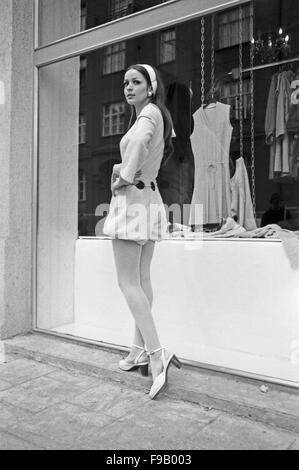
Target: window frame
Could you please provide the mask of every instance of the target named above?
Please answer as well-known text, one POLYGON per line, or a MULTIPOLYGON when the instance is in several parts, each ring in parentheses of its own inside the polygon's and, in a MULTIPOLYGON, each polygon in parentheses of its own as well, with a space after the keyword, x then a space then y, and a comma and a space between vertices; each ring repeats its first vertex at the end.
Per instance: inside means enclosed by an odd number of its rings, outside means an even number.
POLYGON ((84 56, 80 56, 80 88, 85 88, 87 85, 87 65, 88 59, 86 55, 82 55, 84 56), (84 83, 82 83, 82 79, 81 74, 82 76, 84 72, 84 83), (84 62, 84 67, 83 65, 84 62))
POLYGON ((133 13, 134 5, 134 0, 111 0, 111 11, 110 9, 111 19, 113 20, 121 18, 126 16, 132 13, 128 13, 128 9, 129 11, 131 8, 133 13), (123 2, 128 4, 123 8, 118 8, 114 5, 118 2, 118 3, 123 2))
POLYGON ((103 55, 103 61, 101 71, 101 76, 105 76, 125 70, 126 64, 126 52, 127 50, 126 45, 126 41, 121 41, 121 42, 110 45, 104 48, 103 55), (123 64, 120 64, 120 67, 114 70, 113 67, 113 57, 116 57, 114 56, 118 56, 117 62, 118 64, 122 62, 123 60, 123 64), (117 46, 123 46, 123 48, 119 50, 115 52, 114 53, 113 48, 117 46), (107 71, 106 67, 107 65, 106 61, 109 59, 110 61, 110 71, 107 71), (111 51, 109 54, 106 52, 111 51))
MULTIPOLYGON (((232 80, 229 82, 224 83, 221 89, 221 93, 220 100, 223 103, 230 105, 232 112, 234 111, 233 119, 237 122, 240 122, 239 109, 240 82, 237 80, 232 80), (222 93, 223 89, 226 85, 229 86, 235 86, 236 93, 225 95, 222 93), (236 104, 235 108, 233 107, 232 102, 234 100, 236 104)), ((250 120, 251 102, 247 97, 250 96, 250 77, 243 76, 243 113, 242 120, 250 120)))
POLYGON ((102 110, 101 115, 102 119, 102 123, 101 138, 110 137, 121 135, 123 135, 125 131, 125 102, 123 101, 117 101, 113 102, 107 103, 102 103, 102 110), (114 114, 110 112, 108 113, 110 114, 105 114, 105 108, 108 107, 110 111, 113 106, 117 106, 118 105, 122 105, 123 107, 123 112, 114 114), (114 133, 112 132, 113 124, 112 120, 113 116, 117 116, 117 132, 114 133), (107 135, 105 132, 105 121, 108 117, 109 121, 109 132, 107 135), (123 130, 120 129, 120 121, 119 117, 123 114, 123 130))
POLYGON ((79 119, 79 145, 82 145, 87 143, 87 113, 85 112, 80 112, 79 119), (81 117, 83 117, 85 118, 83 122, 81 122, 81 117), (82 135, 82 133, 85 138, 83 139, 81 139, 82 135), (84 129, 83 131, 81 130, 84 129))
POLYGON ((176 48, 177 34, 175 26, 174 28, 169 28, 166 30, 160 31, 159 36, 159 50, 158 63, 161 65, 167 64, 171 63, 175 61, 177 56, 176 52, 176 48), (168 33, 174 33, 174 40, 172 37, 171 42, 172 51, 174 51, 170 60, 162 60, 162 48, 163 44, 165 44, 168 42, 162 40, 162 36, 167 34, 168 33), (172 41, 174 41, 174 45, 173 46, 172 41))
MULTIPOLYGON (((80 24, 80 30, 81 32, 86 30, 87 28, 87 1, 89 0, 85 0, 84 6, 82 9, 82 4, 81 2, 81 7, 80 24)), ((82 0, 81 1, 82 3, 82 0)))
MULTIPOLYGON (((217 50, 221 50, 233 47, 239 46, 240 42, 239 41, 239 37, 237 39, 230 44, 225 45, 221 44, 220 21, 220 16, 232 12, 236 11, 237 15, 237 19, 232 22, 227 22, 223 25, 227 27, 233 23, 239 23, 239 8, 228 9, 228 11, 222 11, 217 14, 217 30, 216 28, 217 36, 217 50)), ((243 39, 242 44, 248 43, 250 40, 250 30, 249 26, 250 18, 250 5, 246 4, 242 6, 243 10, 243 39), (248 38, 244 37, 245 36, 244 31, 244 24, 246 20, 248 23, 247 27, 248 29, 248 38), (244 16, 244 12, 245 8, 247 15, 244 16)), ((237 34, 239 35, 239 28, 237 34)))
POLYGON ((78 174, 78 201, 79 203, 86 202, 87 198, 87 177, 86 172, 85 170, 80 168, 78 174), (81 199, 80 195, 82 191, 83 196, 81 199), (81 185, 82 183, 83 188, 81 192, 81 185), (82 174, 82 179, 81 177, 82 174))

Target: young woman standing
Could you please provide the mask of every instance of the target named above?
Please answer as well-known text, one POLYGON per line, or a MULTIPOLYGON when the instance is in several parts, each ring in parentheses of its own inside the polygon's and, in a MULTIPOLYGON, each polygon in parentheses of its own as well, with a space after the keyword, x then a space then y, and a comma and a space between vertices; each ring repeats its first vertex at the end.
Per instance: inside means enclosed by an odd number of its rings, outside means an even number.
POLYGON ((168 368, 172 362, 178 369, 182 365, 175 355, 161 346, 152 314, 153 293, 150 276, 150 266, 156 242, 162 240, 167 228, 167 222, 165 209, 156 182, 157 177, 164 153, 172 153, 172 122, 170 114, 165 105, 165 97, 163 84, 156 70, 148 64, 138 64, 128 67, 124 79, 124 92, 127 102, 132 108, 131 125, 135 115, 135 121, 121 140, 120 147, 122 163, 114 166, 111 182, 112 198, 109 213, 104 225, 104 233, 112 238, 114 256, 119 285, 135 320, 135 329, 133 345, 127 358, 120 361, 119 368, 127 371, 139 367, 142 373, 147 375, 149 362, 151 366, 153 382, 149 395, 153 400, 166 384, 168 368))

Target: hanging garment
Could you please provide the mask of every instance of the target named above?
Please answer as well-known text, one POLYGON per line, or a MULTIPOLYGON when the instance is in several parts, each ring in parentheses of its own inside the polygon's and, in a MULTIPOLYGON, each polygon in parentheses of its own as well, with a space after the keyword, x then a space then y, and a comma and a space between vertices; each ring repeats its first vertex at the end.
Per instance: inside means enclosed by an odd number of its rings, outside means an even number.
POLYGON ((278 77, 276 92, 277 94, 277 101, 276 124, 276 138, 284 135, 287 129, 287 123, 291 102, 291 96, 292 92, 291 87, 291 83, 294 77, 293 72, 289 71, 280 73, 278 77))
POLYGON ((254 216, 253 207, 249 183, 248 175, 244 160, 241 156, 240 158, 236 160, 236 168, 235 173, 230 182, 231 192, 231 213, 232 217, 237 216, 239 225, 243 226, 247 230, 252 230, 256 229, 256 224, 254 216))
POLYGON ((276 90, 277 96, 276 125, 276 131, 275 135, 276 139, 276 145, 274 163, 274 172, 281 173, 281 176, 286 175, 290 173, 290 167, 289 162, 291 150, 290 147, 290 141, 287 129, 287 123, 291 101, 291 96, 292 92, 291 87, 291 82, 294 77, 293 71, 285 71, 280 73, 278 77, 276 90))
POLYGON ((273 143, 274 138, 276 129, 276 118, 277 98, 276 91, 277 87, 277 83, 279 74, 275 73, 272 77, 269 91, 267 104, 265 122, 265 126, 266 142, 269 144, 273 143))
POLYGON ((287 128, 287 123, 291 101, 291 85, 294 75, 292 71, 284 71, 279 73, 275 73, 272 78, 269 91, 265 121, 265 125, 266 143, 270 145, 270 153, 269 180, 275 177, 288 176, 292 175, 292 153, 293 139, 290 135, 287 128))
POLYGON ((292 157, 291 172, 293 177, 299 177, 299 104, 291 104, 287 124, 287 131, 292 137, 292 144, 291 153, 292 157))
POLYGON ((194 131, 191 137, 191 143, 195 161, 194 180, 194 188, 191 205, 189 225, 198 225, 212 223, 219 223, 221 219, 230 215, 230 185, 229 162, 229 152, 232 133, 232 127, 230 121, 230 106, 219 102, 217 102, 205 108, 201 107, 194 113, 194 131), (203 209, 203 220, 197 220, 197 210, 196 205, 202 205, 203 209))

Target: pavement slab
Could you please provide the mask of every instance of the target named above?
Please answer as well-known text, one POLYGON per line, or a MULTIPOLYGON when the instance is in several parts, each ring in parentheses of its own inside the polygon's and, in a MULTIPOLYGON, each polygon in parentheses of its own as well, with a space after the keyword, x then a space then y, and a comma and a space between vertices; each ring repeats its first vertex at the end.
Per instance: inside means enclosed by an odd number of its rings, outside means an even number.
POLYGON ((35 378, 40 377, 49 373, 55 370, 55 368, 46 364, 23 358, 19 358, 11 362, 5 363, 0 364, 0 376, 2 380, 6 381, 14 385, 23 383, 35 378))
POLYGON ((103 429, 103 439, 113 440, 126 449, 149 450, 183 450, 194 450, 198 448, 197 442, 193 438, 211 422, 217 418, 220 412, 208 411, 196 405, 177 402, 164 397, 163 400, 150 402, 141 408, 131 412, 124 417, 113 423, 103 429))
POLYGON ((72 371, 72 372, 61 369, 56 369, 56 370, 47 374, 47 377, 57 381, 61 383, 66 383, 75 388, 79 387, 84 390, 89 388, 98 386, 99 382, 99 379, 85 375, 76 371, 72 371))
MULTIPOLYGON (((14 361, 18 359, 19 359, 18 355, 15 354, 11 354, 5 353, 4 357, 4 361, 3 359, 2 363, 9 363, 14 361)), ((1 365, 1 360, 0 363, 1 365)))
POLYGON ((23 419, 27 417, 31 419, 32 415, 33 414, 29 412, 19 408, 13 405, 10 405, 6 403, 0 402, 0 430, 4 430, 8 428, 8 427, 17 423, 23 419))
POLYGON ((72 396, 80 393, 86 390, 90 387, 89 382, 86 378, 81 382, 78 381, 76 385, 67 381, 64 382, 53 379, 47 376, 43 376, 28 382, 16 386, 11 389, 0 392, 0 401, 14 405, 26 410, 36 413, 42 410, 67 399, 72 396))
POLYGON ((116 421, 114 418, 103 413, 92 410, 88 411, 78 406, 66 403, 60 403, 32 416, 24 419, 16 425, 9 428, 9 432, 22 439, 28 439, 36 445, 51 450, 72 450, 90 448, 105 449, 114 448, 114 439, 109 441, 103 438, 103 429, 110 423, 116 421))
POLYGON ((7 381, 5 381, 1 379, 0 382, 0 392, 7 389, 12 387, 12 384, 7 381))
POLYGON ((125 387, 121 384, 99 381, 97 387, 96 387, 66 400, 70 403, 78 405, 87 410, 93 410, 96 412, 101 411, 115 418, 120 418, 131 411, 129 410, 141 408, 148 402, 148 398, 147 393, 125 387))
POLYGON ((13 435, 8 433, 4 433, 0 431, 0 450, 44 450, 44 448, 36 446, 32 443, 25 440, 19 438, 13 435))
POLYGON ((206 427, 202 431, 197 434, 196 439, 199 448, 207 450, 286 450, 294 441, 296 434, 248 420, 240 418, 222 414, 212 423, 206 427))
POLYGON ((289 448, 289 450, 299 450, 299 438, 295 440, 289 448))

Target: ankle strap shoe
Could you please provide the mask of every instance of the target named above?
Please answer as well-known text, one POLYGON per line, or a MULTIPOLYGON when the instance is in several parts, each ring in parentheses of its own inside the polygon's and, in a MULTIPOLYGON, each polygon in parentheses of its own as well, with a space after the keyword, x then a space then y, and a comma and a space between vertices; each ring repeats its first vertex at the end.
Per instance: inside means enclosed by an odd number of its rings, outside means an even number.
POLYGON ((150 352, 149 355, 153 355, 157 352, 161 351, 162 371, 154 380, 148 396, 152 399, 156 398, 161 391, 162 391, 165 386, 167 382, 167 376, 169 367, 172 362, 176 367, 180 369, 182 365, 178 358, 172 353, 167 352, 165 348, 160 347, 150 352))
POLYGON ((144 376, 148 376, 148 370, 149 362, 148 355, 146 349, 135 344, 133 344, 132 347, 141 350, 133 360, 128 360, 127 358, 119 360, 119 368, 124 371, 131 371, 140 368, 141 374, 144 376), (146 358, 142 358, 146 353, 146 358))

